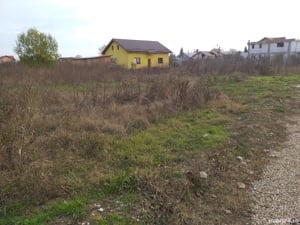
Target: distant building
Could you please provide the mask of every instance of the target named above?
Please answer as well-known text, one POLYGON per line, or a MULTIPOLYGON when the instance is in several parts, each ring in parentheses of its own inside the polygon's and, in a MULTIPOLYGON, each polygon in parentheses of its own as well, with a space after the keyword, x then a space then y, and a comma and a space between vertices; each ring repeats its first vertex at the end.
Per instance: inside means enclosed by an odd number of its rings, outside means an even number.
POLYGON ((270 38, 266 37, 256 42, 252 42, 248 41, 248 57, 253 58, 268 57, 273 58, 279 55, 283 55, 286 58, 292 55, 299 55, 300 53, 300 40, 294 39, 288 39, 284 37, 270 38))
POLYGON ((202 51, 196 50, 192 56, 190 57, 193 59, 215 59, 223 55, 222 54, 220 51, 216 50, 206 51, 202 51))
POLYGON ((181 52, 176 58, 177 62, 180 64, 181 64, 190 60, 191 60, 191 59, 194 54, 194 52, 190 53, 191 52, 185 53, 186 52, 181 52))
POLYGON ((105 48, 102 52, 103 55, 112 57, 112 59, 116 64, 128 69, 133 68, 141 68, 162 67, 169 67, 169 55, 171 52, 170 50, 160 43, 156 41, 133 40, 125 39, 112 39, 105 48))
POLYGON ((59 62, 66 62, 79 65, 88 65, 100 63, 110 63, 111 61, 111 57, 109 56, 100 56, 96 57, 81 58, 75 57, 63 57, 59 58, 59 62))
POLYGON ((223 53, 218 49, 213 49, 210 51, 202 51, 196 50, 190 53, 181 53, 178 57, 181 62, 187 61, 190 60, 198 60, 211 59, 215 59, 223 56, 223 53))
POLYGON ((15 63, 16 61, 14 57, 15 56, 9 56, 5 55, 7 56, 0 56, 0 64, 9 63, 15 63))

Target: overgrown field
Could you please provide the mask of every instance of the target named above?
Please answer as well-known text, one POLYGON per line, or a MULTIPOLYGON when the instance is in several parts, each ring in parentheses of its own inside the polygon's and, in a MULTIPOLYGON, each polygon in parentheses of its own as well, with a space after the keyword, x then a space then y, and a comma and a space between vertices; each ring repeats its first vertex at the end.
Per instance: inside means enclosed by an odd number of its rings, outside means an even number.
POLYGON ((186 73, 183 75, 176 70, 140 71, 125 71, 100 65, 87 67, 66 65, 59 65, 49 68, 30 68, 19 66, 0 67, 0 224, 80 224, 85 223, 98 224, 244 224, 249 221, 251 213, 247 189, 251 181, 259 177, 261 170, 267 159, 265 150, 278 147, 285 137, 283 118, 299 106, 293 104, 300 78, 298 75, 272 76, 249 76, 238 74, 219 76, 197 76, 186 73), (237 182, 246 183, 246 189, 238 189, 237 182), (208 178, 201 178, 200 171, 207 173, 208 178))

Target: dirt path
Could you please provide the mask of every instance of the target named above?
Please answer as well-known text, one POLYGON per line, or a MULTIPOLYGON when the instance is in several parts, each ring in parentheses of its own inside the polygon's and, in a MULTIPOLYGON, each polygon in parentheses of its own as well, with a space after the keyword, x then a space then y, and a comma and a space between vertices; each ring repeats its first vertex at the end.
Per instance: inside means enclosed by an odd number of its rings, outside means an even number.
POLYGON ((253 183, 252 192, 255 202, 253 207, 254 213, 252 220, 252 224, 262 225, 273 224, 300 224, 300 115, 297 115, 288 119, 291 121, 287 125, 288 136, 287 140, 283 145, 283 149, 279 151, 269 151, 270 163, 266 166, 261 179, 253 183))

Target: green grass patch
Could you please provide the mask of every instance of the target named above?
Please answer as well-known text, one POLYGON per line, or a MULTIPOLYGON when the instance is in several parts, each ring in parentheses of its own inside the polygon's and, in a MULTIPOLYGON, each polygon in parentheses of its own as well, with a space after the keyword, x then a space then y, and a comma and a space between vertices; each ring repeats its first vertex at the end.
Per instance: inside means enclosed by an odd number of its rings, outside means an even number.
POLYGON ((273 107, 273 111, 275 112, 284 113, 286 111, 286 107, 283 105, 276 105, 273 107))
POLYGON ((231 79, 217 78, 212 82, 210 82, 210 85, 224 92, 231 97, 236 101, 254 109, 254 108, 261 109, 261 107, 277 112, 281 113, 285 111, 286 107, 285 103, 281 101, 284 99, 289 99, 292 97, 291 95, 296 87, 294 86, 300 83, 300 75, 289 75, 287 76, 256 76, 246 77, 244 80, 236 82, 231 79))
MULTIPOLYGON (((180 169, 166 171, 161 168, 168 168, 172 165, 178 165, 184 160, 198 156, 212 148, 221 148, 228 144, 234 113, 223 113, 206 109, 204 110, 196 110, 162 118, 155 124, 150 124, 143 128, 138 124, 134 125, 129 135, 121 137, 105 134, 101 135, 90 133, 77 139, 75 148, 80 154, 81 162, 80 167, 75 167, 71 170, 66 170, 66 177, 75 176, 71 179, 87 185, 81 186, 74 183, 74 194, 81 196, 81 200, 71 198, 67 202, 61 201, 56 201, 41 207, 20 203, 12 205, 8 203, 5 208, 0 208, 0 224, 46 224, 61 218, 65 218, 72 223, 77 223, 86 217, 85 210, 95 199, 103 198, 110 202, 110 198, 118 199, 122 203, 121 212, 106 213, 102 218, 96 218, 93 224, 135 224, 129 216, 130 202, 137 201, 141 183, 148 177, 158 182, 168 176, 178 179, 184 179, 185 175, 180 169), (88 184, 89 171, 97 172, 93 184, 88 184)), ((221 78, 217 78, 209 85, 226 93, 229 97, 247 108, 243 113, 247 114, 255 110, 261 110, 284 114, 287 110, 286 99, 291 98, 296 84, 300 84, 300 76, 266 77, 257 76, 244 78, 235 75, 226 81, 221 78)), ((78 90, 86 90, 92 84, 85 84, 77 87, 70 85, 61 87, 63 91, 78 90)), ((235 150, 236 154, 246 157, 250 154, 247 146, 237 146, 235 150)), ((199 192, 203 191, 199 186, 199 192)))
POLYGON ((117 162, 121 168, 140 167, 146 167, 150 168, 154 166, 165 165, 176 159, 180 156, 194 154, 202 151, 210 147, 213 147, 224 144, 228 139, 228 134, 226 128, 226 118, 223 116, 214 112, 208 111, 195 111, 173 117, 163 119, 162 122, 144 131, 136 133, 127 138, 119 139, 115 139, 112 144, 112 149, 118 152, 117 161, 113 161, 115 166, 117 162))
MULTIPOLYGON (((59 201, 38 209, 29 205, 22 208, 22 205, 16 206, 20 210, 13 210, 13 207, 7 207, 6 215, 1 217, 0 224, 46 224, 56 218, 66 217, 73 222, 75 222, 84 217, 84 210, 87 205, 85 202, 89 202, 98 197, 107 198, 114 196, 133 194, 138 190, 140 176, 153 173, 163 167, 178 161, 178 159, 187 156, 195 156, 212 147, 219 146, 227 143, 228 139, 228 133, 227 128, 228 118, 218 113, 207 110, 198 110, 186 113, 171 117, 164 117, 159 124, 151 125, 148 129, 137 131, 126 137, 120 137, 108 136, 102 140, 96 140, 94 136, 87 137, 86 142, 82 136, 80 142, 80 146, 87 151, 83 159, 88 160, 88 164, 82 164, 78 171, 74 170, 74 179, 78 179, 78 176, 86 176, 81 172, 88 173, 88 169, 81 170, 89 164, 92 169, 98 162, 100 167, 104 174, 102 180, 98 187, 85 185, 88 189, 84 192, 91 192, 91 196, 77 189, 76 193, 83 197, 84 201, 80 200, 59 201), (98 144, 108 146, 110 157, 103 161, 101 152, 104 150, 98 144), (96 149, 98 153, 90 153, 89 149, 96 149), (134 175, 136 171, 144 171, 138 176, 134 175)), ((96 222, 99 224, 132 224, 127 217, 113 215, 96 222)), ((177 171, 177 177, 184 176, 177 171)), ((81 182, 85 179, 80 177, 81 182)))
POLYGON ((0 218, 0 224, 7 225, 39 225, 46 224, 50 222, 56 218, 61 216, 68 217, 69 220, 75 223, 84 216, 84 209, 86 205, 83 200, 77 199, 67 201, 62 201, 62 200, 51 203, 46 207, 36 208, 31 212, 27 212, 28 206, 20 204, 11 205, 7 207, 6 211, 6 215, 2 215, 0 218))
POLYGON ((106 195, 117 194, 119 194, 127 192, 133 192, 136 190, 137 186, 137 178, 132 175, 125 172, 120 172, 120 173, 115 175, 112 177, 104 184, 102 189, 101 192, 106 195))

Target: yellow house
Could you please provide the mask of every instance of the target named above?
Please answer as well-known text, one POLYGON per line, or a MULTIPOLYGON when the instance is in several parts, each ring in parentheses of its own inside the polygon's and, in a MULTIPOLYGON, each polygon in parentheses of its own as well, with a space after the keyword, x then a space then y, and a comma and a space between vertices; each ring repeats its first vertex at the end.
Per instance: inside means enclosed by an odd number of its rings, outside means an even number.
POLYGON ((160 43, 156 41, 133 40, 125 39, 112 39, 102 52, 103 55, 112 57, 112 61, 119 65, 129 69, 134 68, 140 68, 161 67, 169 67, 169 54, 171 51, 160 43))

